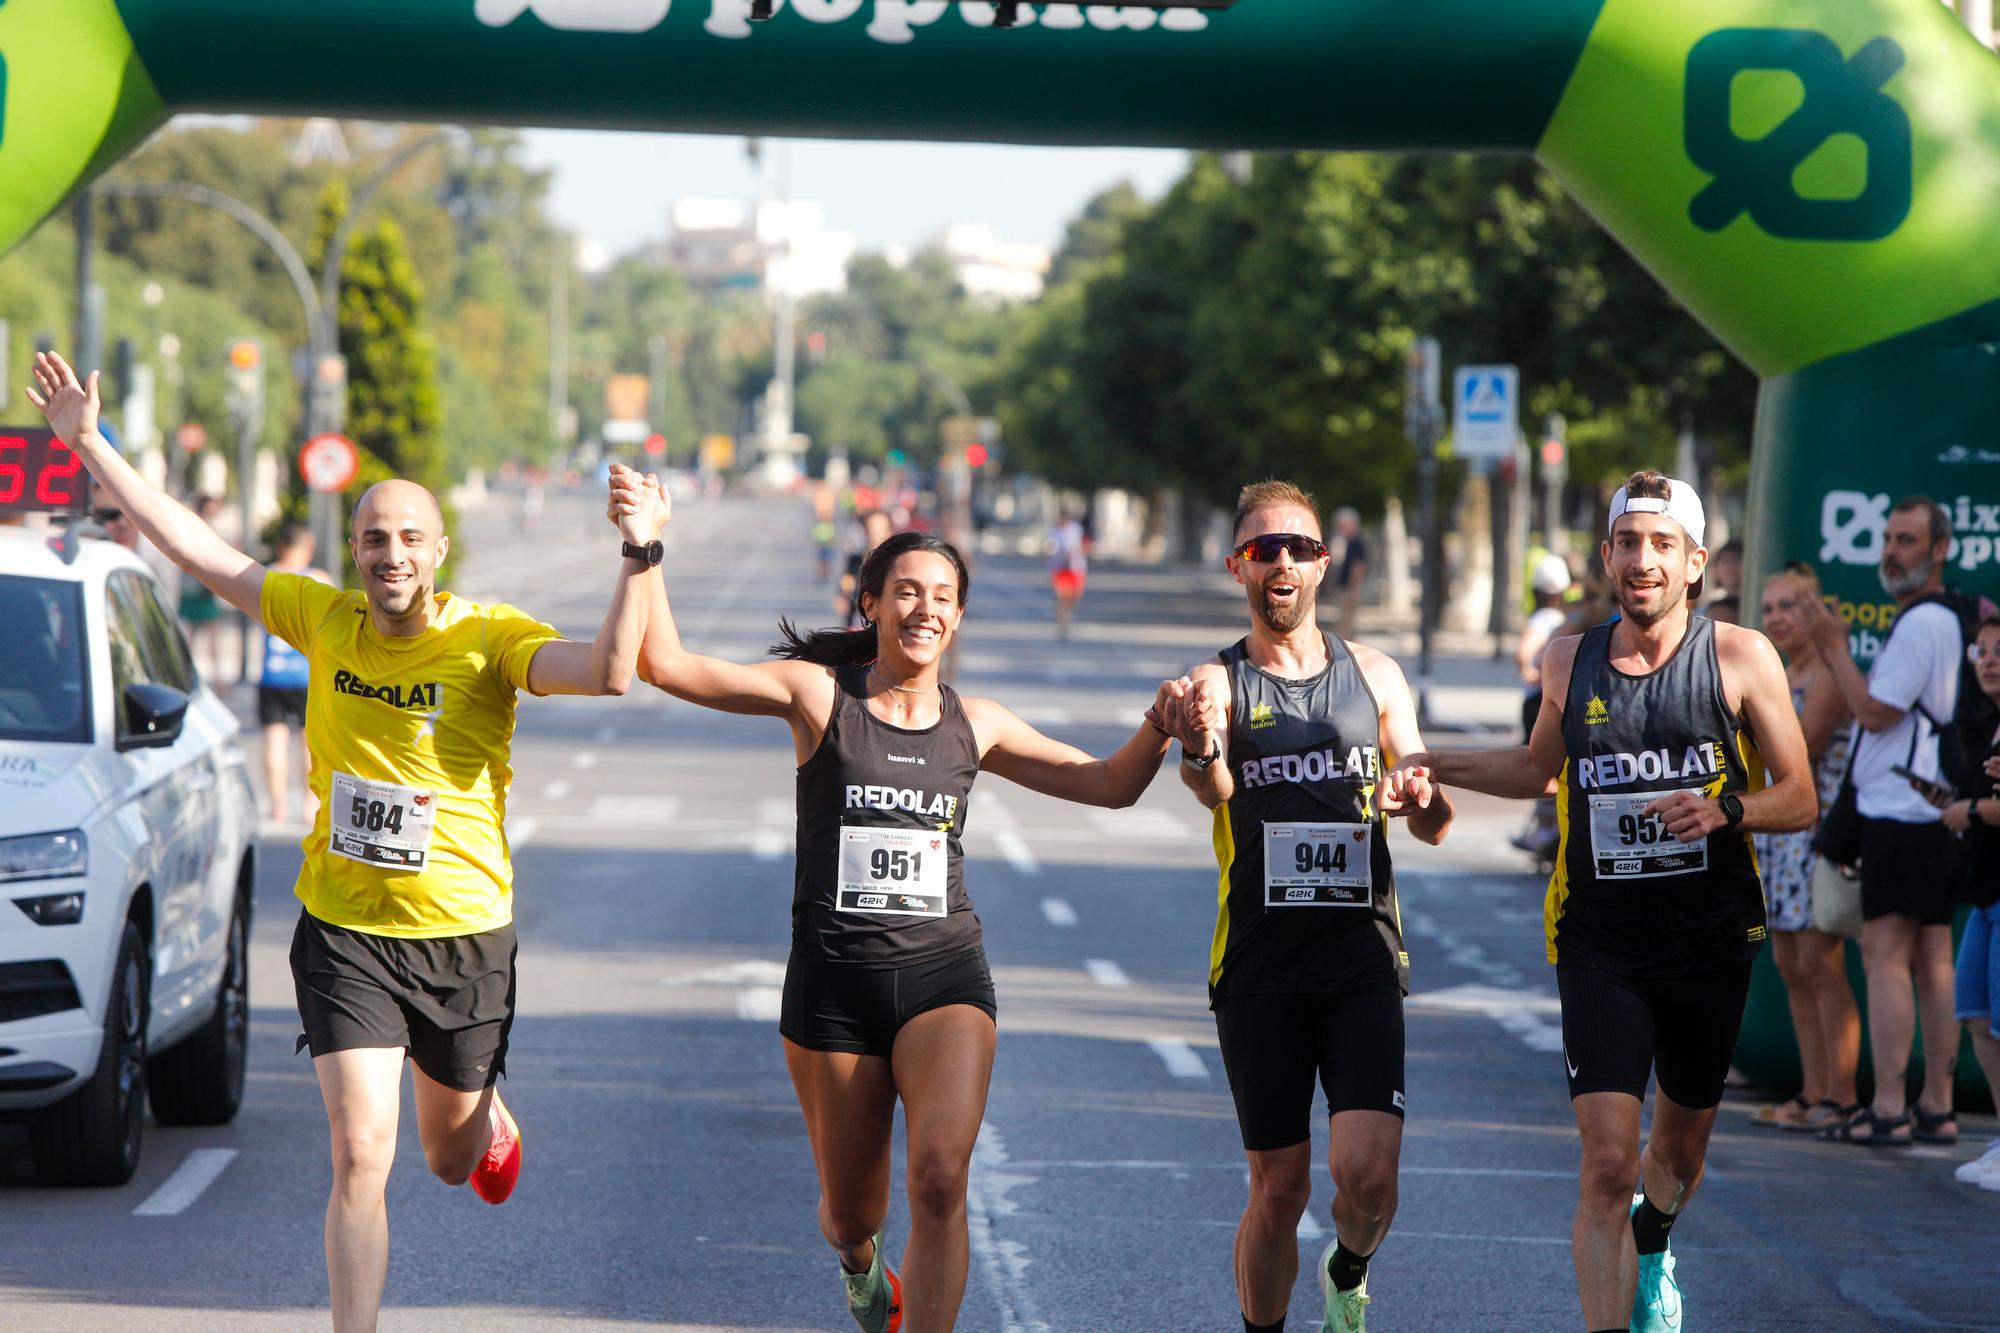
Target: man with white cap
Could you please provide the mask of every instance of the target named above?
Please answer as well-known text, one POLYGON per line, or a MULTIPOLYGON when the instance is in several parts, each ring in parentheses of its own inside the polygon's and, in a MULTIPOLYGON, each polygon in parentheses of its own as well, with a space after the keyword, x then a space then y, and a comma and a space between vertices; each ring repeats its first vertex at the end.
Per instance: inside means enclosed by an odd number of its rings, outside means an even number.
POLYGON ((1404 758, 1384 784, 1391 800, 1436 782, 1521 799, 1556 791, 1562 833, 1544 911, 1547 958, 1557 969, 1569 1087, 1584 1149, 1572 1247, 1587 1329, 1678 1330, 1682 1311, 1667 1234, 1698 1184, 1746 999, 1752 962, 1767 933, 1750 834, 1808 828, 1818 812, 1807 752, 1779 655, 1761 633, 1689 614, 1706 563, 1704 510, 1692 486, 1643 470, 1619 487, 1601 552, 1621 617, 1551 643, 1542 661, 1543 703, 1527 745, 1503 750, 1433 752, 1404 758), (1650 1138, 1641 1151, 1639 1136, 1645 1086, 1656 1071, 1659 1084, 1650 1138))

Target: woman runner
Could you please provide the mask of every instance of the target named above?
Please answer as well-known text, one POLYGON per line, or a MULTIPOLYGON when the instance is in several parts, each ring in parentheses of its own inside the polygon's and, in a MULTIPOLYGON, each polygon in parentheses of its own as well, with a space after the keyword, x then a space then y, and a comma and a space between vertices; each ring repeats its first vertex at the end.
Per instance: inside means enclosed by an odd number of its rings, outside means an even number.
MULTIPOLYGON (((1161 767, 1169 737, 1149 721, 1106 761, 1044 736, 996 702, 963 697, 937 680, 939 664, 963 617, 970 576, 956 549, 928 534, 900 533, 877 545, 861 566, 856 596, 866 620, 860 629, 799 633, 782 620, 776 661, 742 666, 684 650, 660 578, 649 579, 648 623, 636 665, 640 678, 679 698, 718 710, 783 718, 796 742, 798 823, 792 943, 779 1022, 787 1063, 805 1119, 820 1182, 819 1226, 839 1256, 851 1313, 867 1333, 934 1333, 954 1327, 968 1267, 966 1193, 970 1157, 982 1120, 996 1043, 994 988, 964 880, 962 842, 973 778, 984 770, 1056 798, 1109 807, 1134 804, 1161 767), (880 1246, 889 1202, 891 1132, 898 1098, 905 1109, 911 1230, 900 1278, 887 1265, 880 1246)), ((649 542, 670 518, 670 502, 655 480, 614 464, 608 513, 630 542, 649 542)), ((1169 682, 1157 702, 1182 694, 1185 682, 1169 682)))

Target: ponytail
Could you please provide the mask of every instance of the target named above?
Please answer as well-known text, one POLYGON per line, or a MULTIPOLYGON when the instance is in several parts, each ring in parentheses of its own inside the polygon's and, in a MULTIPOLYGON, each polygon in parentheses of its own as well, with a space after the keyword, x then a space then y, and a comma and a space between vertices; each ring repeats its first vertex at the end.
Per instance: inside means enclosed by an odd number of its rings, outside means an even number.
MULTIPOLYGON (((779 619, 781 642, 768 649, 769 654, 780 659, 805 661, 829 667, 856 666, 873 663, 878 658, 878 632, 873 622, 854 630, 826 628, 802 634, 788 618, 779 619)), ((879 603, 891 568, 902 555, 914 552, 927 552, 944 556, 955 568, 961 609, 966 603, 970 590, 970 573, 961 554, 950 544, 924 533, 902 531, 879 544, 864 559, 853 594, 858 606, 863 595, 879 603)))
POLYGON ((874 662, 878 654, 876 629, 871 622, 858 629, 823 628, 802 634, 788 618, 781 617, 778 626, 781 642, 770 647, 767 653, 780 659, 804 661, 830 667, 859 666, 874 662))

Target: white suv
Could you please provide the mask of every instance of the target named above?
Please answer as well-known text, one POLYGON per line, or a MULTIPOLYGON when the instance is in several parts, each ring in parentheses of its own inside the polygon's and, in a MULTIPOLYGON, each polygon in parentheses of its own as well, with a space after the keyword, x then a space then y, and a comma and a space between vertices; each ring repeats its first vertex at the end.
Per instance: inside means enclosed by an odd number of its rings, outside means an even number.
POLYGON ((117 1185, 129 1181, 138 1164, 147 1099, 161 1124, 219 1124, 234 1118, 243 1090, 248 1014, 247 940, 252 900, 255 809, 233 715, 199 678, 178 624, 146 564, 117 544, 46 530, 0 527, 0 1116, 28 1121, 36 1174, 49 1183, 117 1185))

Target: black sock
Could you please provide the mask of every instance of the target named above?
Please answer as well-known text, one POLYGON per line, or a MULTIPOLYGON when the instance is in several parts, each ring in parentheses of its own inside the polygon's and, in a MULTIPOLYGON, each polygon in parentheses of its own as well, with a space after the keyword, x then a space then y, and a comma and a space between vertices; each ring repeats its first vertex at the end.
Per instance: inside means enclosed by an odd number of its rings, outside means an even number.
POLYGON ((1273 1324, 1255 1324, 1245 1315, 1243 1319, 1245 1333, 1282 1333, 1287 1319, 1283 1316, 1273 1324))
POLYGON ((1356 1255, 1337 1240, 1335 1249, 1327 1265, 1329 1277, 1337 1290, 1346 1291, 1355 1289, 1365 1280, 1369 1261, 1372 1255, 1356 1255))
POLYGON ((1677 1215, 1661 1212, 1645 1197, 1630 1220, 1637 1251, 1640 1255, 1659 1254, 1668 1248, 1669 1234, 1677 1215))

